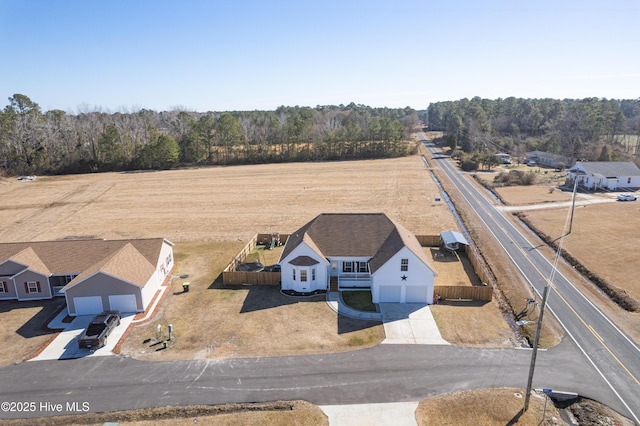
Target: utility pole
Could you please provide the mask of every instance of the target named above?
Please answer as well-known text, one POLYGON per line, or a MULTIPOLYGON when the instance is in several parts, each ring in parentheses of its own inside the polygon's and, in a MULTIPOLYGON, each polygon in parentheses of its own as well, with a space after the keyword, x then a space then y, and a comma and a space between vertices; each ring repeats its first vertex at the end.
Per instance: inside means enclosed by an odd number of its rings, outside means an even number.
POLYGON ((539 338, 540 335, 543 317, 545 307, 549 288, 549 284, 547 283, 544 288, 543 295, 538 322, 534 339, 532 354, 529 372, 527 388, 525 395, 524 405, 523 412, 527 411, 529 403, 531 391, 537 353, 539 338))
POLYGON ((561 255, 564 238, 572 232, 572 226, 574 215, 577 186, 577 178, 574 183, 572 198, 572 203, 568 219, 568 231, 564 233, 558 238, 560 241, 556 254, 556 260, 551 275, 544 288, 542 301, 534 340, 531 360, 527 387, 524 404, 523 412, 527 411, 529 403, 536 360, 540 333, 541 331, 543 317, 547 299, 549 287, 557 269, 557 261, 561 255))

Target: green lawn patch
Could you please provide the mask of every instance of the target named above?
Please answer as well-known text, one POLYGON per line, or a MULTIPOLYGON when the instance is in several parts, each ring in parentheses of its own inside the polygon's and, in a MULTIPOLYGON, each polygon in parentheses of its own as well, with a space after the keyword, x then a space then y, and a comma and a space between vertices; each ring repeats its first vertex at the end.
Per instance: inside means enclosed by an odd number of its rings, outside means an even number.
POLYGON ((372 295, 370 290, 359 290, 355 291, 343 291, 342 294, 343 301, 349 306, 355 309, 363 311, 369 311, 374 312, 376 311, 376 307, 372 300, 372 295))

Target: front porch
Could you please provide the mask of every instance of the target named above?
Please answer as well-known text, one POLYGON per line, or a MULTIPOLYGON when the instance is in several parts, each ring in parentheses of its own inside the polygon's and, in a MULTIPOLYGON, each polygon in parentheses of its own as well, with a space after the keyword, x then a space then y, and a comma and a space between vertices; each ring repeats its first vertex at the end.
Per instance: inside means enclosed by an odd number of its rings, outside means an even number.
POLYGON ((362 273, 343 273, 336 276, 331 277, 332 283, 335 279, 337 282, 337 290, 362 289, 366 289, 371 288, 371 284, 372 280, 371 276, 367 271, 362 273))

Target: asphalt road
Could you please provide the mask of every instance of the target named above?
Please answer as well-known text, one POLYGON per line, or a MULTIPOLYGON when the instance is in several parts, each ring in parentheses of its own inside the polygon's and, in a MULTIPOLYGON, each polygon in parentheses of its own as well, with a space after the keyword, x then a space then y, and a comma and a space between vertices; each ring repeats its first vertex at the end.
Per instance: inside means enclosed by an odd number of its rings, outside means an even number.
MULTIPOLYGON (((477 349, 443 345, 380 345, 371 349, 336 354, 286 357, 166 362, 146 362, 116 356, 57 361, 35 361, 16 364, 0 370, 0 397, 3 407, 0 418, 34 417, 80 413, 86 408, 88 412, 98 412, 164 406, 303 399, 319 405, 350 404, 415 401, 434 395, 468 389, 500 387, 525 387, 531 350, 513 349, 477 349), (21 411, 5 411, 6 402, 23 405, 21 411), (24 410, 24 403, 33 403, 34 410, 24 410)), ((581 374, 591 368, 570 341, 565 341, 555 349, 539 353, 538 381, 541 386, 563 389, 568 383, 595 391, 590 395, 606 403, 615 403, 615 395, 611 393, 603 380, 594 374, 581 374)))
MULTIPOLYGON (((433 145, 420 133, 421 139, 433 157, 429 161, 435 162, 447 175, 476 213, 479 220, 483 222, 527 280, 536 293, 541 297, 545 285, 549 282, 550 286, 547 309, 556 317, 592 367, 583 373, 590 374, 594 371, 604 379, 612 391, 616 394, 623 409, 617 408, 620 412, 633 418, 640 425, 640 349, 608 318, 561 274, 554 271, 553 265, 535 248, 542 242, 532 234, 525 235, 521 232, 496 209, 490 199, 462 176, 460 172, 451 164, 449 159, 438 154, 433 145)), ((584 395, 590 390, 577 385, 569 386, 575 392, 584 395)), ((574 221, 580 218, 575 216, 574 221)))

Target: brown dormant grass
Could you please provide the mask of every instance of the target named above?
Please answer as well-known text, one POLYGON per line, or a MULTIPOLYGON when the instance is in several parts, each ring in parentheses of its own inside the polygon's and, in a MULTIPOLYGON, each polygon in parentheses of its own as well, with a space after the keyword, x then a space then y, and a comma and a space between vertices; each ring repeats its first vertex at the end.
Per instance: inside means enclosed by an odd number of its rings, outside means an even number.
POLYGON ((173 278, 170 292, 161 309, 150 322, 133 328, 122 348, 122 353, 139 359, 156 360, 196 359, 265 356, 339 352, 376 345, 384 339, 384 329, 380 323, 353 320, 340 317, 328 306, 323 295, 303 299, 293 298, 281 294, 278 286, 240 286, 224 287, 218 275, 243 244, 237 243, 201 242, 197 243, 183 243, 176 245, 176 275, 189 274, 187 279, 173 278), (174 339, 166 350, 155 350, 160 347, 154 344, 157 325, 161 324, 165 333, 170 322, 174 327, 174 339), (182 293, 182 281, 190 281, 190 292, 182 293))
MULTIPOLYGON (((270 403, 263 403, 227 404, 207 406, 203 405, 180 407, 163 407, 104 413, 96 413, 39 418, 37 424, 44 426, 99 425, 108 424, 115 424, 131 426, 172 425, 214 425, 218 426, 247 425, 285 426, 294 425, 328 425, 327 417, 320 408, 306 401, 278 401, 270 403)), ((5 420, 3 424, 14 426, 30 426, 34 423, 33 419, 16 419, 14 420, 5 420)))
POLYGON ((0 339, 3 349, 0 353, 0 366, 5 366, 15 362, 19 362, 35 353, 40 346, 56 336, 54 332, 45 328, 48 320, 52 318, 64 305, 64 299, 55 299, 40 301, 0 301, 0 321, 2 325, 0 329, 0 339))
MULTIPOLYGON (((39 178, 29 183, 6 178, 0 182, 0 196, 9 201, 0 206, 0 241, 28 241, 83 237, 124 238, 165 237, 175 242, 176 269, 169 293, 153 320, 132 328, 121 352, 143 359, 181 359, 333 352, 373 346, 385 337, 379 323, 364 323, 339 317, 327 306, 322 297, 300 300, 284 297, 275 288, 255 287, 222 288, 218 276, 230 260, 256 233, 271 232, 290 233, 321 212, 384 212, 417 234, 438 234, 445 229, 459 229, 445 203, 433 202, 440 194, 419 155, 404 158, 347 162, 275 164, 132 173, 110 173, 39 178), (155 337, 157 323, 165 330, 169 323, 173 324, 175 338, 167 350, 159 351, 147 340, 155 337), (191 282, 190 293, 182 293, 182 280, 191 282), (315 324, 312 331, 303 324, 315 324), (186 279, 176 278, 183 274, 190 274, 186 279)), ((494 313, 496 327, 501 331, 505 326, 504 321, 494 313)), ((456 323, 468 311, 455 307, 456 323)), ((450 274, 444 267, 439 280, 443 281, 450 274)), ((492 345, 503 345, 502 337, 494 341, 492 345)), ((482 335, 467 327, 468 334, 482 335)), ((441 312, 440 318, 451 318, 441 312)), ((502 335, 500 331, 486 335, 502 335)))
POLYGON ((513 425, 534 426, 563 424, 559 414, 551 402, 547 403, 545 412, 544 396, 533 394, 530 400, 529 409, 523 415, 521 411, 524 404, 524 391, 520 389, 506 388, 502 389, 491 389, 468 391, 463 391, 431 398, 421 401, 416 411, 416 420, 418 425, 493 426, 513 425))
POLYGON ((0 207, 0 242, 51 240, 83 236, 118 238, 165 237, 174 242, 191 241, 246 241, 259 232, 292 232, 318 214, 328 212, 385 212, 416 234, 438 234, 444 229, 456 229, 454 219, 443 203, 432 203, 439 194, 419 155, 395 159, 342 162, 272 164, 133 173, 108 173, 38 178, 29 182, 6 179, 0 181, 0 195, 5 202, 0 207))
MULTIPOLYGON (((638 254, 638 243, 640 239, 640 205, 632 202, 625 203, 618 202, 575 207, 573 223, 571 234, 564 239, 563 247, 590 270, 595 272, 608 282, 628 290, 636 299, 640 301, 640 280, 630 278, 640 276, 640 258, 638 254)), ((553 239, 563 235, 567 209, 527 210, 526 217, 534 223, 537 228, 553 239)))

